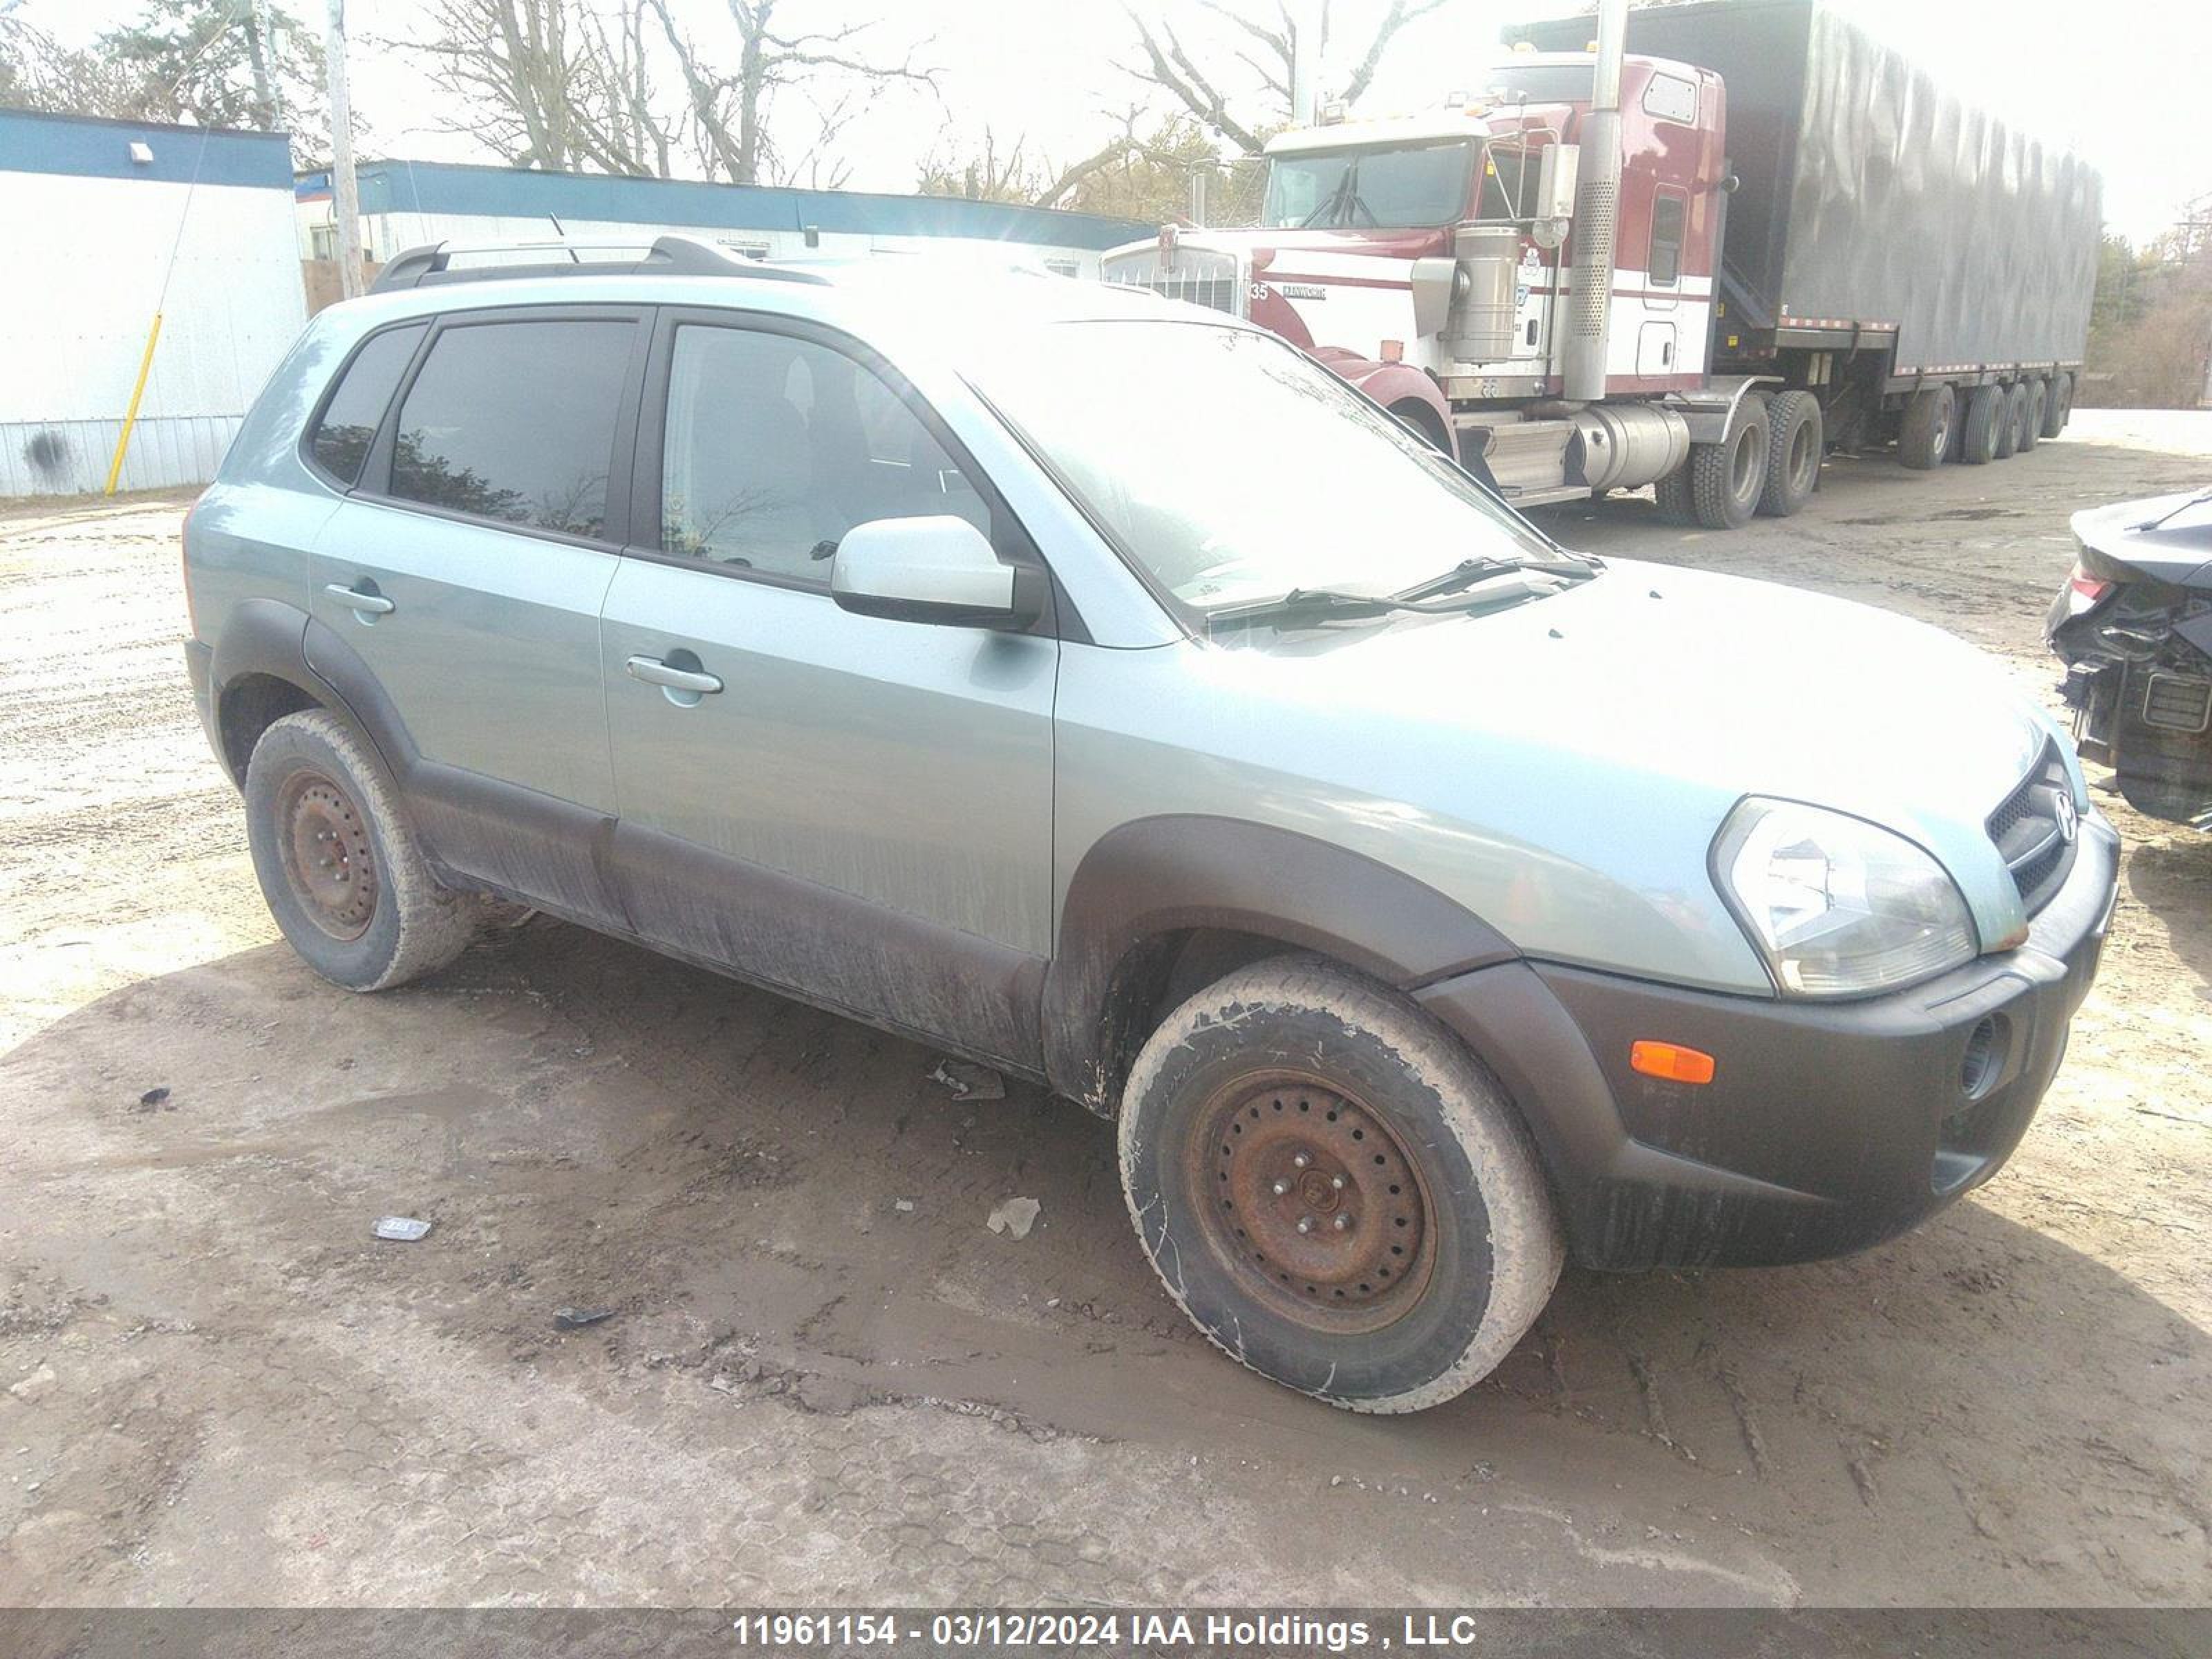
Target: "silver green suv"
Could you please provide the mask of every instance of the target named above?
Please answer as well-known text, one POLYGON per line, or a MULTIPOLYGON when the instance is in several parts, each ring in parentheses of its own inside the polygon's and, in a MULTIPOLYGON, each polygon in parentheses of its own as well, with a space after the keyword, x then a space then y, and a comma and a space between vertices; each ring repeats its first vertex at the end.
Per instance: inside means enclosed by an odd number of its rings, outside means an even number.
POLYGON ((190 673, 210 742, 243 791, 254 866, 278 925, 315 970, 356 990, 390 987, 451 962, 495 904, 532 906, 1031 1079, 1115 1121, 1130 1214, 1169 1293, 1224 1352, 1283 1384, 1354 1409, 1402 1412, 1449 1399, 1498 1364, 1538 1315, 1567 1255, 1595 1268, 1798 1261, 1895 1235, 1991 1176, 2024 1134, 2095 969, 2115 891, 2117 836, 2089 805, 2069 741, 1976 653, 1935 629, 1797 591, 1565 552, 1340 380, 1272 336, 1216 314, 1052 277, 890 260, 842 268, 757 265, 671 240, 644 258, 519 270, 432 250, 397 261, 373 295, 319 315, 262 397, 185 531, 190 673))

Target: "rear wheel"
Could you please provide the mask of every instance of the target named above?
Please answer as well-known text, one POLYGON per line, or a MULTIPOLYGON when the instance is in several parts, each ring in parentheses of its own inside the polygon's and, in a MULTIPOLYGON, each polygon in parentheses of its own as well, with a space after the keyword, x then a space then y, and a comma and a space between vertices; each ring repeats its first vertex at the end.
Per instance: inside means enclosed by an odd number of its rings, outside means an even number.
POLYGON ((1969 396, 1964 428, 1963 449, 1960 459, 1966 465, 1984 465, 1997 458, 1997 446, 2008 404, 2004 388, 1992 384, 1977 387, 1969 396))
POLYGON ((1758 507, 1765 483, 1769 438, 1766 399, 1762 393, 1748 393, 1738 415, 1736 429, 1721 443, 1692 445, 1689 467, 1692 501, 1697 521, 1709 529, 1735 529, 1749 522, 1758 507))
POLYGON ((1494 1369, 1536 1318, 1557 1279, 1565 1252, 1548 1192, 1526 1134, 1498 1085, 1451 1036, 1405 998, 1332 962, 1289 956, 1243 968, 1195 994, 1169 1017, 1140 1051, 1124 1096, 1118 1136, 1126 1197, 1143 1245, 1170 1294, 1217 1347, 1272 1380, 1342 1407, 1377 1413, 1413 1411, 1451 1399, 1494 1369))
POLYGON ((478 901, 441 886, 429 872, 390 780, 372 751, 343 720, 325 709, 295 713, 276 721, 259 737, 248 763, 244 792, 249 844, 257 877, 274 919, 296 952, 321 975, 349 988, 369 992, 404 983, 452 962, 474 937, 480 917, 478 901))
POLYGON ((1948 384, 1917 390, 1908 400, 1901 422, 1899 443, 1899 459, 1903 465, 1911 470, 1930 470, 1942 464, 1951 450, 1957 410, 1955 393, 1948 384))
POLYGON ((2070 374, 2062 373, 2052 377, 2050 382, 2050 393, 2045 407, 2041 434, 2045 439, 2055 439, 2062 434, 2069 418, 2073 397, 2074 378, 2070 374))
POLYGON ((1664 523, 1686 526, 1698 522, 1692 493, 1690 465, 1686 461, 1655 483, 1655 496, 1660 517, 1664 523))
POLYGON ((1798 513, 1817 488, 1824 450, 1824 429, 1821 409, 1816 398, 1808 391, 1790 391, 1771 398, 1768 409, 1769 437, 1765 479, 1757 510, 1770 516, 1786 517, 1798 513))
POLYGON ((2002 401, 1997 416, 1996 440, 1992 459, 2000 460, 2009 458, 2018 451, 2021 428, 2026 417, 2027 402, 2025 384, 2018 382, 2002 390, 2002 401))
POLYGON ((2016 447, 2022 453, 2033 449, 2040 440, 2048 405, 2049 391, 2047 382, 2039 379, 2025 383, 2027 391, 2024 415, 2016 447))

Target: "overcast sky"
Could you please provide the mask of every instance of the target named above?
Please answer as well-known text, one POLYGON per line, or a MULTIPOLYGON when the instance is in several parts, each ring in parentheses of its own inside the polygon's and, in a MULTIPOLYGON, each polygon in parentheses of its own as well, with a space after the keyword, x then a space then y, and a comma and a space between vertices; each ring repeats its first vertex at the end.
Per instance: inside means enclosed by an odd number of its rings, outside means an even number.
MULTIPOLYGON (((2212 4, 2193 0, 1832 0, 1837 9, 1905 50, 1949 89, 2043 139, 2079 151, 2102 173, 2107 222, 2139 240, 2164 229, 2186 200, 2212 191, 2206 66, 2212 65, 2212 4)), ((1126 108, 1140 88, 1115 66, 1128 58, 1132 32, 1120 4, 1098 0, 782 0, 793 21, 879 19, 872 34, 887 49, 929 36, 928 58, 942 67, 942 100, 898 93, 877 98, 840 141, 854 188, 911 189, 921 158, 949 139, 970 145, 988 122, 1002 142, 1017 135, 1052 161, 1072 159, 1096 148, 1108 131, 1104 112, 1126 108)), ((484 160, 466 141, 441 131, 417 64, 374 43, 416 33, 424 0, 349 0, 357 112, 374 126, 373 154, 415 159, 484 160)), ((1479 78, 1505 21, 1583 10, 1569 0, 1458 0, 1408 30, 1361 107, 1370 114, 1423 106, 1479 78)), ((110 19, 137 13, 142 0, 27 0, 25 13, 67 38, 81 39, 110 19)), ((725 11, 721 0, 676 0, 707 39, 725 11)), ((1346 38, 1381 9, 1381 0, 1334 0, 1346 38)), ((1147 15, 1194 15, 1193 0, 1139 0, 1147 15)), ((319 21, 325 0, 286 0, 295 15, 319 21)), ((787 139, 811 125, 795 106, 781 121, 787 139)), ((1228 0, 1271 19, 1273 0, 1228 0)))

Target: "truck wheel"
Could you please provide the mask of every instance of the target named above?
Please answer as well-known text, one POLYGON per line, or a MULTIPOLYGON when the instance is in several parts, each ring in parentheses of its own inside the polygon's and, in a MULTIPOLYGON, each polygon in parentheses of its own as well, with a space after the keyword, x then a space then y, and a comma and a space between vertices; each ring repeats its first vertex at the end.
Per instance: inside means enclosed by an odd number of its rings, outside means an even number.
POLYGON ((2003 398, 1997 418, 1996 443, 1993 458, 1999 460, 2009 458, 2018 451, 2021 431, 2026 417, 2027 401, 2025 382, 2016 382, 2003 390, 2003 398))
POLYGON ((1930 470, 1942 464, 1950 453, 1956 420, 1957 399, 1951 386, 1943 385, 1919 389, 1908 400, 1901 422, 1898 454, 1901 465, 1911 470, 1930 470))
POLYGON ((1662 522, 1686 527, 1697 521, 1691 485, 1691 469, 1686 460, 1655 483, 1655 497, 1662 522))
POLYGON ((1144 1248, 1170 1296, 1216 1346, 1264 1376, 1333 1404, 1373 1413, 1415 1411, 1453 1398, 1496 1367, 1534 1321, 1559 1276, 1565 1249, 1547 1188, 1526 1133, 1498 1084, 1449 1034, 1402 996, 1324 958, 1291 955, 1247 966, 1197 993, 1172 1013, 1142 1048, 1126 1088, 1119 1123, 1120 1162, 1128 1206, 1144 1248))
POLYGON ((2048 381, 2039 378, 2027 383, 2027 412, 2021 426, 2017 448, 2022 453, 2033 450, 2041 440, 2048 409, 2050 392, 2048 381))
POLYGON ((1455 458, 1449 434, 1432 409, 1416 400, 1407 399, 1390 407, 1389 411, 1417 436, 1449 459, 1455 458))
POLYGON ((1823 416, 1817 398, 1808 391, 1790 391, 1771 398, 1768 408, 1768 447, 1765 478, 1757 511, 1768 516, 1786 517, 1797 514, 1817 488, 1824 450, 1823 416))
POLYGON ((1964 449, 1960 459, 1966 465, 1984 465, 1997 458, 1997 447, 2008 402, 2005 389, 1994 384, 1977 387, 1969 396, 1964 428, 1964 449))
POLYGON ((256 744, 248 763, 244 792, 249 844, 254 869, 271 914, 293 949, 319 974, 347 988, 369 992, 396 986, 444 966, 459 954, 475 934, 479 914, 476 899, 441 886, 429 872, 387 775, 369 749, 337 714, 318 709, 292 714, 271 724, 256 744))
POLYGON ((2055 439, 2062 434, 2070 416, 2074 383, 2073 375, 2062 373, 2052 377, 2050 382, 2050 394, 2045 407, 2041 434, 2045 439, 2055 439))
POLYGON ((1689 465, 1692 497, 1697 522, 1711 529, 1735 529, 1747 524, 1756 511, 1765 483, 1768 441, 1766 400, 1762 393, 1747 394, 1736 431, 1720 444, 1692 444, 1689 465))

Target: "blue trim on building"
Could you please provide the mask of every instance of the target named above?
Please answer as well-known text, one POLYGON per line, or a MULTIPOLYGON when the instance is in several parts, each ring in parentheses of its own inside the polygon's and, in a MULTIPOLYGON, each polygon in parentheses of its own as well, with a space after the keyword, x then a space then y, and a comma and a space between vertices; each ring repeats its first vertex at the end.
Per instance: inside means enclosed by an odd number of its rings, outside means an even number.
POLYGON ((52 175, 142 179, 188 185, 196 175, 202 185, 289 188, 293 179, 289 136, 0 108, 0 171, 52 175), (144 143, 152 153, 152 161, 140 165, 131 161, 130 144, 144 143))
MULTIPOLYGON (((957 198, 722 185, 705 182, 568 173, 435 162, 380 161, 362 164, 356 173, 361 210, 366 216, 395 212, 694 227, 714 229, 799 232, 811 226, 830 233, 955 237, 1103 250, 1149 234, 1155 228, 1135 221, 957 198)), ((328 195, 327 173, 301 176, 295 191, 304 200, 328 195)))

